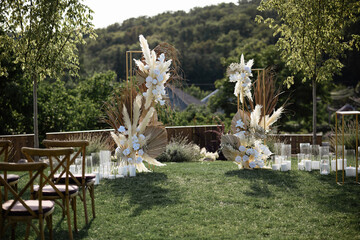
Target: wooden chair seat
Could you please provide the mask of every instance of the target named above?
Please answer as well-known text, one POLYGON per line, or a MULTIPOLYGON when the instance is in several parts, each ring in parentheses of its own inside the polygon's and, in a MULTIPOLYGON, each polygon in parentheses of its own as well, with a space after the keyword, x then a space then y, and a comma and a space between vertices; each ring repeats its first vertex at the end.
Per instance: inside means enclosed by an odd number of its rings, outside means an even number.
MULTIPOLYGON (((60 197, 57 191, 50 185, 45 185, 42 190, 43 197, 60 197)), ((78 186, 74 185, 69 185, 68 188, 69 193, 70 197, 71 197, 78 194, 78 190, 79 190, 78 186)), ((64 196, 66 192, 66 185, 56 185, 56 187, 64 196)), ((39 185, 34 185, 34 192, 36 195, 39 189, 39 185)))
MULTIPOLYGON (((86 183, 91 183, 89 182, 95 181, 96 175, 94 174, 85 174, 85 179, 86 183)), ((81 182, 82 180, 82 175, 80 174, 74 174, 74 177, 79 181, 77 182, 81 182)), ((65 183, 65 178, 64 176, 57 182, 62 184, 65 183)), ((71 178, 69 178, 69 184, 76 184, 76 182, 71 178)), ((59 174, 55 175, 54 174, 54 179, 56 182, 59 177, 59 174)))
MULTIPOLYGON (((14 183, 15 182, 17 182, 20 178, 20 176, 15 174, 7 174, 7 181, 10 185, 14 183)), ((4 178, 4 175, 2 174, 0 174, 1 177, 4 178)))
MULTIPOLYGON (((24 205, 19 202, 17 202, 14 206, 9 212, 8 216, 31 216, 31 214, 24 206, 24 205)), ((54 210, 54 202, 49 200, 43 200, 42 203, 42 207, 44 216, 51 214, 54 210)), ((37 214, 39 214, 39 201, 37 200, 24 200, 24 201, 28 207, 37 214)), ((10 206, 13 202, 13 200, 7 200, 2 206, 2 209, 5 213, 9 208, 10 206)))

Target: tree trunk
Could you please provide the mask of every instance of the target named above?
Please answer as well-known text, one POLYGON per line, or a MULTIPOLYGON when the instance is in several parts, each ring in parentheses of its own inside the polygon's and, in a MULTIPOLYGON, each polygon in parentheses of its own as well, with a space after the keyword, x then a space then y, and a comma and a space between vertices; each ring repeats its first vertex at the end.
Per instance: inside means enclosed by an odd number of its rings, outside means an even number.
POLYGON ((33 75, 33 112, 34 117, 33 121, 34 131, 34 148, 38 148, 39 146, 39 140, 38 123, 38 116, 37 99, 37 79, 36 75, 33 75))
POLYGON ((316 93, 316 77, 314 77, 312 81, 312 91, 313 107, 313 140, 312 142, 314 146, 316 143, 316 134, 317 136, 316 127, 317 123, 316 119, 317 117, 317 113, 316 115, 317 110, 316 93))

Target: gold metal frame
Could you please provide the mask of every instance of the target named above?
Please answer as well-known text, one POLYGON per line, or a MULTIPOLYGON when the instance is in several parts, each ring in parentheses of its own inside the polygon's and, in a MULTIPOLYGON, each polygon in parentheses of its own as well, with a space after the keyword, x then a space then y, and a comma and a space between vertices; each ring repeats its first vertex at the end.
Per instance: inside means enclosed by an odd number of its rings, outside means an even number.
POLYGON ((344 134, 344 126, 345 118, 344 120, 345 115, 355 115, 356 123, 356 150, 355 148, 356 154, 356 165, 355 169, 356 179, 356 183, 359 183, 358 178, 358 153, 358 124, 359 126, 358 118, 359 114, 360 116, 360 111, 337 111, 335 117, 335 141, 335 155, 336 163, 335 161, 336 167, 336 181, 338 184, 342 184, 338 181, 338 166, 337 162, 338 158, 338 130, 337 132, 338 126, 338 115, 343 117, 342 118, 342 168, 342 183, 343 185, 345 181, 344 175, 345 177, 345 170, 344 163, 345 155, 344 134))
MULTIPOLYGON (((263 90, 263 116, 265 119, 266 114, 265 103, 265 92, 266 94, 265 87, 265 68, 255 68, 257 69, 252 69, 252 71, 257 71, 258 81, 259 79, 260 73, 262 70, 262 83, 264 87, 263 90)), ((240 97, 238 94, 237 99, 237 108, 239 111, 240 107, 240 97)), ((242 99, 242 108, 243 112, 245 112, 245 108, 244 99, 242 99)), ((264 119, 264 128, 265 130, 265 121, 264 119)), ((244 123, 245 121, 245 119, 243 119, 244 123)), ((243 117, 245 118, 245 116, 243 117)))
MULTIPOLYGON (((133 67, 133 53, 142 53, 142 51, 138 50, 129 50, 131 51, 126 51, 126 76, 127 86, 130 91, 129 78, 131 82, 131 87, 133 84, 133 78, 134 74, 133 67)), ((132 107, 133 103, 132 94, 130 94, 130 118, 132 122, 133 113, 132 112, 132 107)))

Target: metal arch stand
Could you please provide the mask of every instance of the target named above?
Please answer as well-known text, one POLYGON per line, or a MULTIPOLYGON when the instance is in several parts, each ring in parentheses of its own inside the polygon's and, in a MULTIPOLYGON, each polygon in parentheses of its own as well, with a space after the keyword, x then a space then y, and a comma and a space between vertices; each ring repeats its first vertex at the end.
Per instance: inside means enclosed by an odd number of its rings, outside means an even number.
POLYGON ((360 184, 359 183, 358 174, 358 169, 359 165, 358 160, 359 155, 358 148, 358 138, 359 126, 358 116, 360 115, 360 111, 337 111, 335 117, 336 117, 335 122, 335 149, 335 153, 336 163, 335 161, 336 167, 336 183, 343 185, 345 182, 345 170, 344 163, 345 155, 344 134, 344 129, 345 115, 349 116, 354 115, 355 115, 356 123, 356 150, 355 148, 356 154, 355 153, 356 159, 356 164, 355 169, 356 179, 356 183, 360 184), (342 182, 338 181, 338 153, 338 130, 337 132, 338 126, 338 116, 342 116, 342 182))

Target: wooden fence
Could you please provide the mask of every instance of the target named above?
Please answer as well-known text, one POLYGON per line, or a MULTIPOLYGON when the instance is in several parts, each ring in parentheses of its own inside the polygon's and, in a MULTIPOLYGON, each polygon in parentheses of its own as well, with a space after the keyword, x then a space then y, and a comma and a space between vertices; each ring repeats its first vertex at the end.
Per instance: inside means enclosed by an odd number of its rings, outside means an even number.
MULTIPOLYGON (((193 142, 201 147, 205 147, 209 151, 214 152, 218 150, 220 143, 220 139, 221 125, 197 125, 195 126, 180 126, 166 127, 168 135, 168 141, 179 136, 186 137, 189 141, 193 142)), ((81 131, 67 132, 52 132, 46 134, 46 139, 56 139, 63 140, 75 138, 84 138, 85 136, 96 137, 102 137, 110 142, 113 142, 110 137, 110 133, 114 129, 106 129, 102 130, 81 131)), ((7 139, 13 141, 13 152, 9 160, 15 162, 24 157, 21 152, 21 147, 25 146, 29 147, 33 147, 33 134, 26 134, 22 135, 12 135, 0 136, 0 139, 7 139)), ((281 134, 277 135, 269 135, 269 137, 277 139, 278 142, 283 142, 291 145, 293 154, 300 152, 300 143, 312 143, 312 134, 281 134)), ((322 145, 322 135, 317 135, 317 144, 322 145)))

